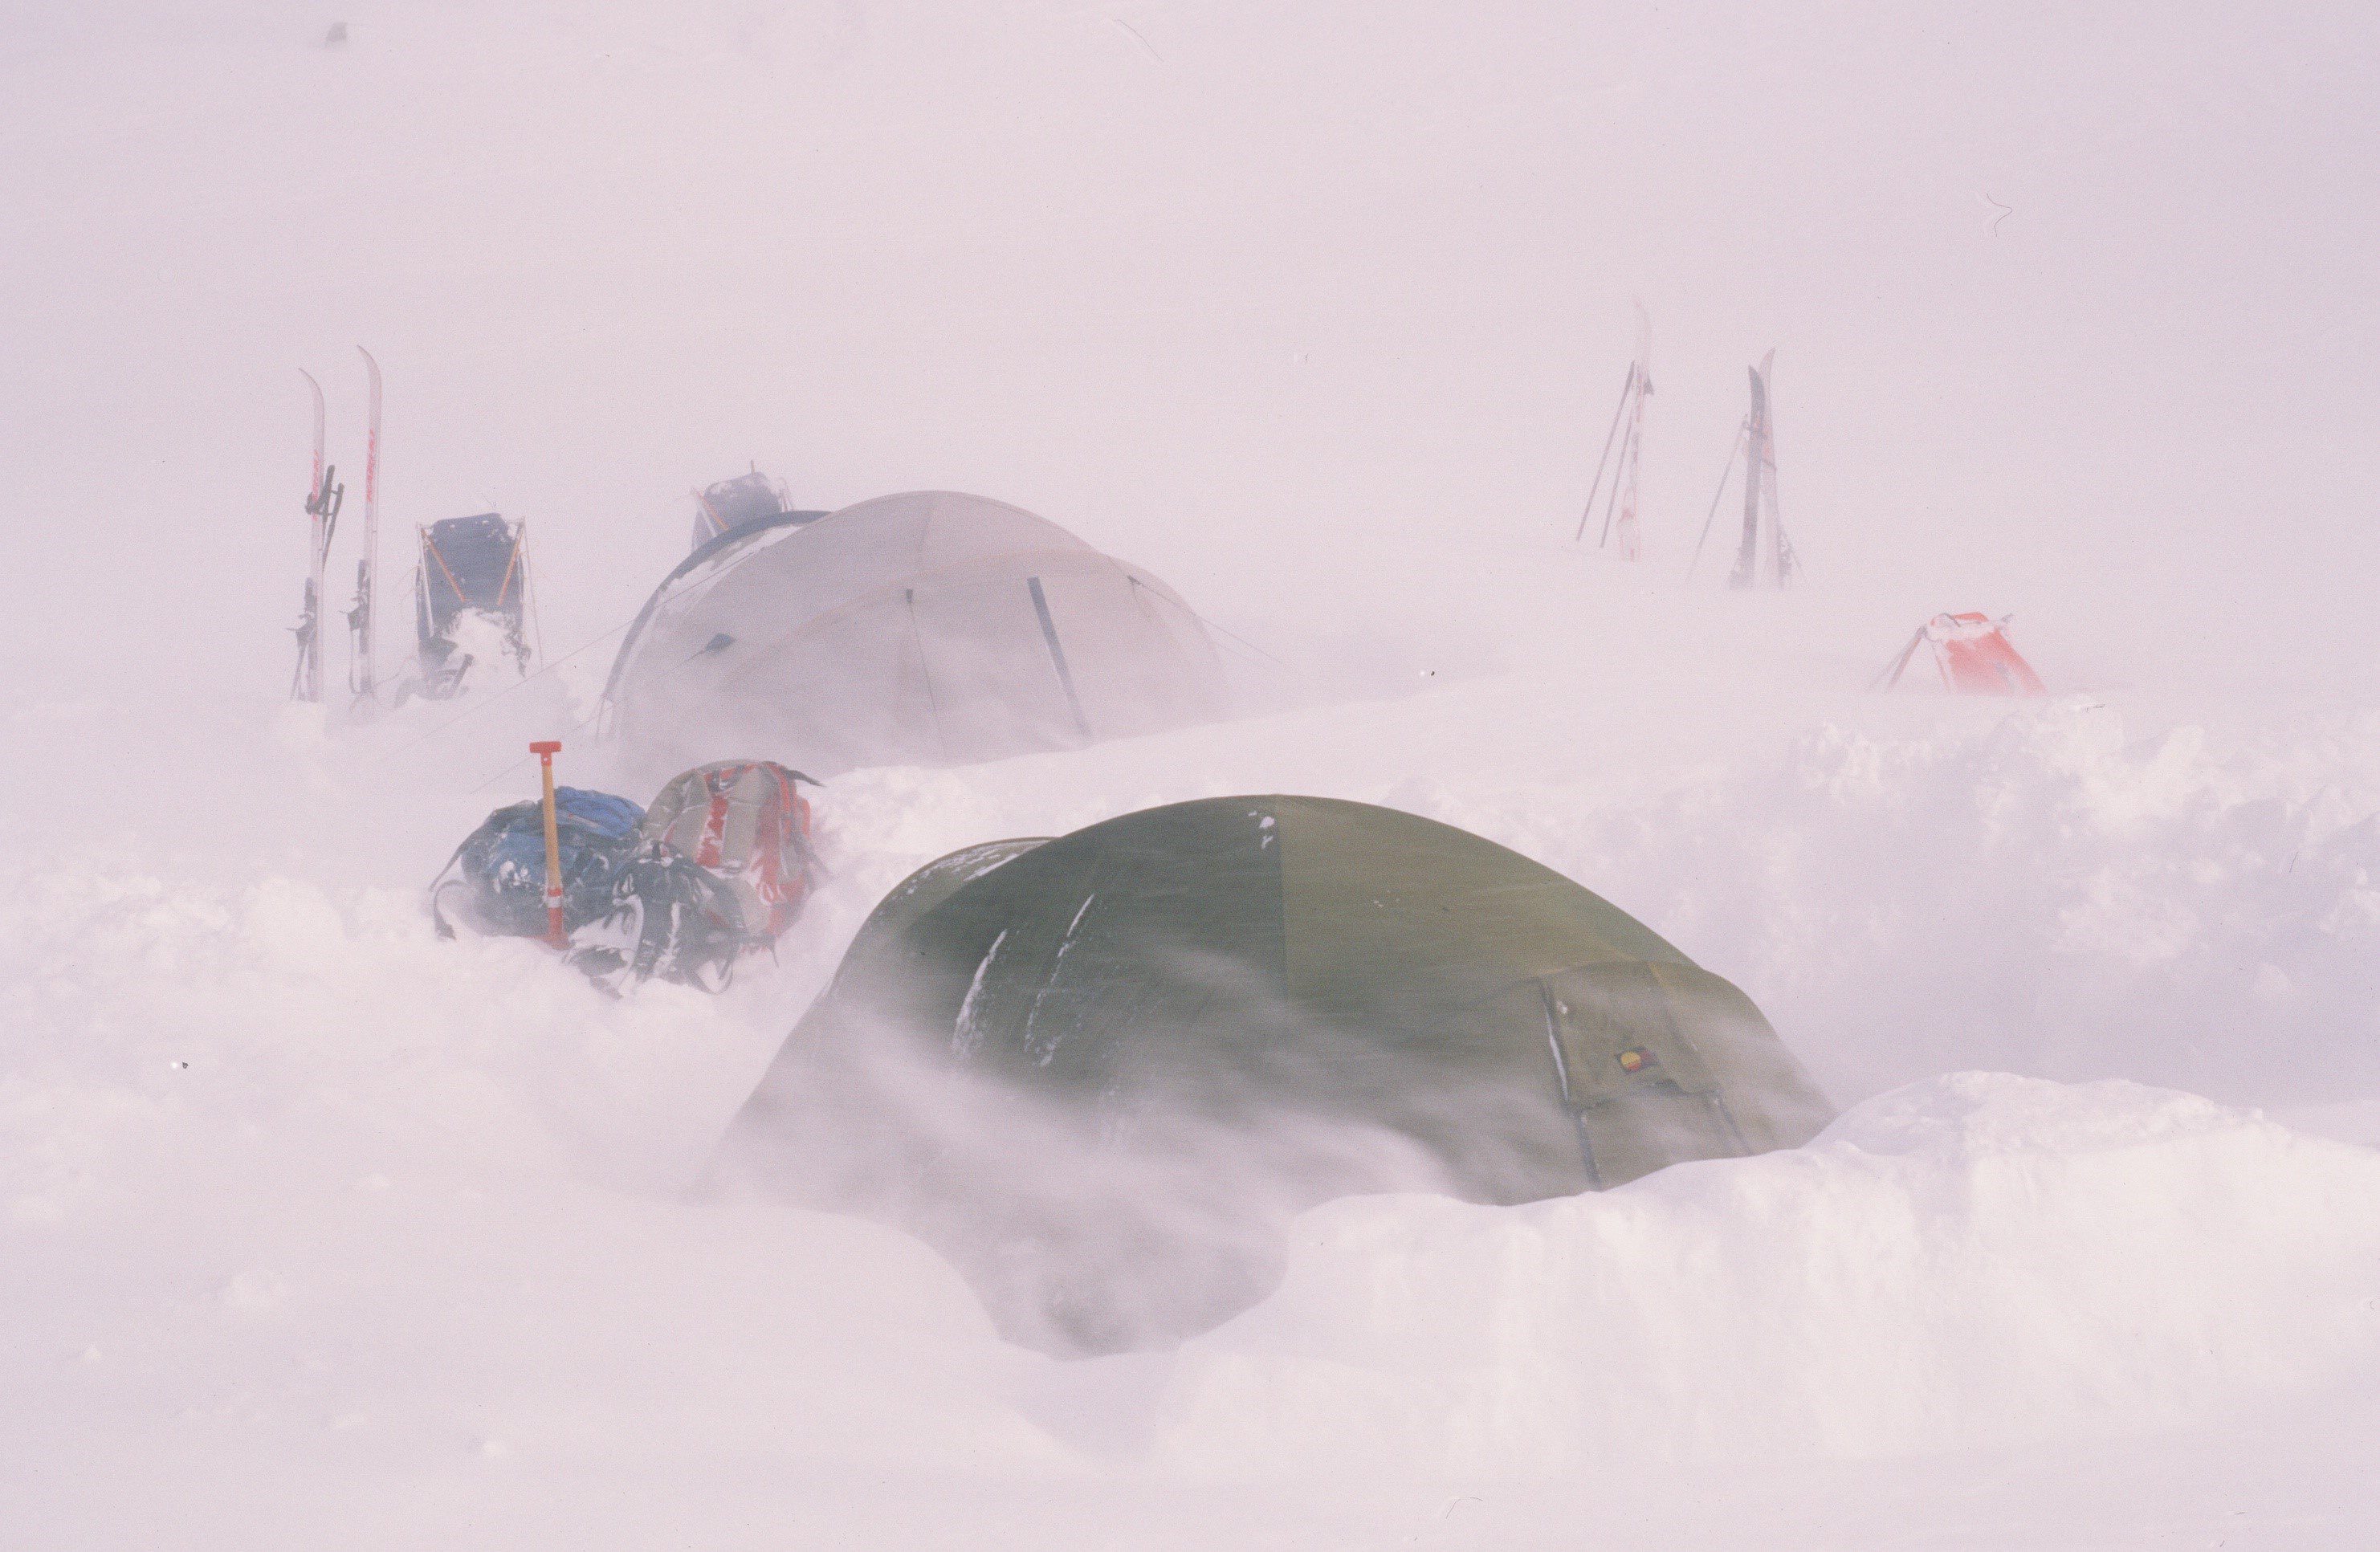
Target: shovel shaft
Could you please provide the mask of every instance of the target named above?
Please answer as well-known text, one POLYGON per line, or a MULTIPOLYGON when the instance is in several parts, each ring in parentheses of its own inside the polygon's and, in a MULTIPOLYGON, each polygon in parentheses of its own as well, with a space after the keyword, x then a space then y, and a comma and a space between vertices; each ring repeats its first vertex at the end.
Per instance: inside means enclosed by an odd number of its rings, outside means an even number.
POLYGON ((530 751, 540 756, 542 785, 542 813, 546 869, 545 899, 548 915, 548 942, 557 949, 566 947, 567 938, 565 927, 555 792, 552 759, 561 747, 559 741, 543 741, 530 744, 530 751))

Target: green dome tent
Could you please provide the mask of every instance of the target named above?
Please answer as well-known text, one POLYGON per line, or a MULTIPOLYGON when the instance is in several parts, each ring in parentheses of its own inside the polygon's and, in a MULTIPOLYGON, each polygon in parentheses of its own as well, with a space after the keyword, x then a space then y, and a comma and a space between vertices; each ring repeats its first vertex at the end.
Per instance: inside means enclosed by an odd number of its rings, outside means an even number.
POLYGON ((1622 1183, 1671 1163, 1741 1156, 1804 1143, 1832 1117, 1827 1103, 1748 999, 1610 903, 1536 862, 1454 828, 1390 809, 1328 799, 1261 795, 1196 801, 1124 816, 1053 841, 993 843, 946 857, 905 881, 871 915, 732 1134, 731 1146, 765 1174, 820 1173, 814 1147, 830 1109, 857 1105, 908 1162, 849 1169, 823 1194, 890 1212, 952 1254, 1011 1330, 1043 1345, 1111 1348, 1201 1328, 1260 1296, 1269 1273, 1233 1245, 1239 1270, 1218 1280, 1151 1248, 1220 1223, 1278 1227, 1293 1211, 1351 1190, 1433 1188, 1487 1203, 1518 1203, 1622 1183), (836 1078, 886 1051, 990 1097, 961 1120, 938 1103, 856 1101, 836 1078), (1205 1195, 1194 1211, 1147 1214, 1123 1232, 1096 1220, 1122 1206, 1145 1142, 1172 1160, 1156 1194, 1205 1195), (1103 1243, 1062 1276, 1014 1286, 1018 1237, 1103 1243), (1122 1270, 1138 1288, 1097 1287, 1122 1270))

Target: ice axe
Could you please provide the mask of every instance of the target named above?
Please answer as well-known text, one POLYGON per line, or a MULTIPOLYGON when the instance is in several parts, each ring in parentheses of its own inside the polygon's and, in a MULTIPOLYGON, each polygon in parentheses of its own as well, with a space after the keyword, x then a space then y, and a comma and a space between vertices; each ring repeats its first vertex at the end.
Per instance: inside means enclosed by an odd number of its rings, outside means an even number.
POLYGON ((555 791, 552 759, 563 746, 558 740, 531 742, 529 751, 540 757, 542 781, 542 811, 546 867, 545 901, 548 914, 547 941, 558 950, 568 946, 564 919, 564 901, 559 848, 555 791))

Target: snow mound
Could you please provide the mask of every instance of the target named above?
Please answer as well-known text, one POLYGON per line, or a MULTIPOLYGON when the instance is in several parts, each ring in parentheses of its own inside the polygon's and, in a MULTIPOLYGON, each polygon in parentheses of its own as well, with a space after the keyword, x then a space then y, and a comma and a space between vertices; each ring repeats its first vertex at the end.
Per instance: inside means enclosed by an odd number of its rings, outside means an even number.
MULTIPOLYGON (((1062 1457, 998 1400, 1002 1376, 1018 1364, 955 1275, 913 1241, 865 1223, 674 1194, 751 1082, 762 1032, 731 1021, 740 1003, 664 987, 613 1000, 533 944, 433 938, 413 894, 322 888, 282 876, 217 887, 106 860, 0 878, 0 1388, 22 1403, 0 1424, 0 1515, 43 1545, 75 1545, 78 1515, 136 1512, 195 1493, 240 1521, 239 1500, 287 1483, 390 1473, 468 1488, 496 1460, 519 1472, 571 1472, 613 1458, 725 1462, 782 1451, 805 1461, 982 1462, 1030 1473, 1062 1457), (128 1457, 144 1461, 140 1506, 101 1510, 128 1457), (9 1496, 16 1482, 46 1484, 31 1506, 9 1496), (114 1467, 90 1465, 96 1439, 112 1440, 114 1467)), ((366 1546, 443 1539, 395 1534, 370 1514, 352 1529, 366 1546)))
POLYGON ((1182 1351, 1158 1405, 1152 1450, 1171 1467, 1197 1473, 1284 1474, 1395 1466, 1483 1478, 1544 1475, 1628 1459, 1875 1457, 2158 1428, 2203 1420, 2219 1404, 2374 1371, 2380 1338, 2380 1153, 2296 1134, 2253 1114, 2120 1081, 2072 1086, 1998 1074, 1961 1073, 1905 1088, 1860 1106, 1804 1150, 1674 1168, 1614 1192, 1501 1210, 1421 1197, 1373 1197, 1331 1204, 1302 1219, 1284 1287, 1269 1302, 1182 1351))
POLYGON ((1852 1100, 1949 1072, 1985 1067, 2075 1082, 2119 1076, 2278 1109, 2373 1092, 2380 1080, 2380 718, 2366 710, 2244 726, 2181 721, 2081 697, 2021 710, 1944 704, 1939 722, 1881 698, 1844 718, 1691 772, 1655 798, 1588 811, 1560 785, 1415 784, 1391 800, 1512 845, 1603 892, 1745 988, 1832 1094, 1852 1100))

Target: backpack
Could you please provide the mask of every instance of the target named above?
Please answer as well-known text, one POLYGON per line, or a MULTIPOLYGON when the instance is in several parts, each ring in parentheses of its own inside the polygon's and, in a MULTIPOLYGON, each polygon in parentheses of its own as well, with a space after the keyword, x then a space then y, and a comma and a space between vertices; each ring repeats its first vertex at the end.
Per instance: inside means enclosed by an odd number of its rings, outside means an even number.
MULTIPOLYGON (((541 937, 547 932, 546 861, 541 800, 529 800, 495 810, 464 841, 431 888, 431 908, 440 937, 454 937, 453 917, 482 935, 541 937)), ((572 930, 612 915, 614 891, 638 845, 641 810, 627 799, 566 786, 555 788, 555 812, 565 930, 572 930)))
POLYGON ((613 879, 607 914, 571 933, 568 961, 610 991, 656 976, 717 993, 729 985, 735 963, 750 942, 743 929, 741 906, 723 881, 662 844, 639 843, 613 879))
POLYGON ((639 832, 647 847, 661 845, 716 878, 737 906, 742 933, 754 945, 774 942, 797 916, 812 885, 822 873, 810 839, 811 809, 795 786, 812 779, 772 761, 719 761, 686 771, 666 783, 643 816, 639 832))

